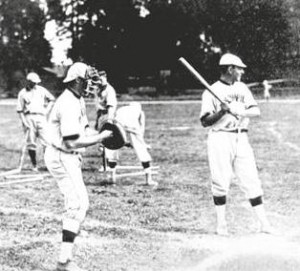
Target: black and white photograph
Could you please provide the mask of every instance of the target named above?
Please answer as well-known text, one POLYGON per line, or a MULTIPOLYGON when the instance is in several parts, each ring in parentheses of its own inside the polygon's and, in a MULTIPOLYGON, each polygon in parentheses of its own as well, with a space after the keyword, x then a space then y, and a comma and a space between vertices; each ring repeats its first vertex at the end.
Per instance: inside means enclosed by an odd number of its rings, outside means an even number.
POLYGON ((0 0, 0 271, 294 271, 300 269, 300 5, 296 0, 0 0))

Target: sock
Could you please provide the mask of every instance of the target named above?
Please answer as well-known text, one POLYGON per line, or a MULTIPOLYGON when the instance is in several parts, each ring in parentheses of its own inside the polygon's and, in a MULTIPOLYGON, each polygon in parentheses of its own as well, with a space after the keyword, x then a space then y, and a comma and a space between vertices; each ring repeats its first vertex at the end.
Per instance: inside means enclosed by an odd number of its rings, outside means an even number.
POLYGON ((118 162, 112 161, 108 161, 107 163, 110 169, 111 167, 112 169, 116 167, 117 163, 118 162))
POLYGON ((36 151, 31 149, 30 150, 29 148, 28 153, 30 157, 30 161, 31 160, 33 166, 35 167, 37 166, 36 155, 36 151))
POLYGON ((147 162, 142 162, 142 165, 144 169, 151 167, 150 166, 150 162, 149 161, 147 162))

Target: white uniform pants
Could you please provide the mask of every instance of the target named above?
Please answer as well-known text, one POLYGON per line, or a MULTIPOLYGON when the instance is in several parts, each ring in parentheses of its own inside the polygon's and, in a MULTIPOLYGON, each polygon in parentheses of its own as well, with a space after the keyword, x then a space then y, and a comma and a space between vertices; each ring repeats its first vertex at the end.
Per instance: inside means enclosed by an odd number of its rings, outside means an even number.
POLYGON ((28 149, 32 150, 36 150, 37 148, 37 138, 39 138, 41 142, 44 147, 46 146, 48 141, 47 138, 47 130, 46 132, 47 126, 46 118, 44 115, 38 114, 26 114, 25 117, 30 126, 27 141, 27 145, 28 149))
MULTIPOLYGON (((143 138, 141 134, 137 134, 129 132, 128 134, 129 136, 130 141, 137 156, 140 162, 150 162, 152 159, 150 154, 145 143, 143 138)), ((107 150, 106 152, 106 156, 109 161, 117 161, 119 158, 118 150, 107 150)))
POLYGON ((262 195, 263 193, 261 186, 261 182, 259 178, 256 165, 253 151, 249 143, 247 134, 246 132, 240 133, 226 132, 217 132, 210 132, 208 136, 207 147, 208 145, 208 157, 212 181, 212 192, 214 196, 222 196, 227 195, 232 178, 236 176, 241 185, 241 189, 245 192, 247 198, 255 198, 262 195))
POLYGON ((63 229, 78 233, 81 224, 85 218, 89 205, 88 194, 83 180, 81 168, 82 162, 82 158, 80 154, 70 154, 62 152, 48 145, 45 152, 45 162, 48 169, 52 175, 56 180, 60 190, 64 197, 65 213, 63 220, 63 229))

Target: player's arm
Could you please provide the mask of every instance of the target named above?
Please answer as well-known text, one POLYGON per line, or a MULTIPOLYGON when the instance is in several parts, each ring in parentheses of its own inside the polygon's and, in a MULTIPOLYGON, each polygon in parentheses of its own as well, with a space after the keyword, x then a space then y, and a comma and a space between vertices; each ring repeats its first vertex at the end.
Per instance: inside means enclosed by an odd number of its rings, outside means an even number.
POLYGON ((226 103, 222 103, 221 106, 221 110, 217 111, 218 112, 213 112, 209 113, 209 112, 206 113, 200 117, 200 121, 203 126, 203 127, 207 127, 212 125, 218 121, 226 114, 229 112, 229 108, 227 104, 226 103))
POLYGON ((86 135, 79 136, 78 134, 76 135, 72 135, 64 137, 63 136, 63 140, 64 142, 66 147, 70 149, 75 149, 88 147, 94 145, 98 143, 101 143, 104 139, 108 138, 111 134, 111 132, 109 131, 102 131, 104 132, 94 134, 86 135))
POLYGON ((18 94, 17 107, 17 112, 19 116, 21 121, 24 128, 25 129, 29 129, 30 127, 29 123, 28 123, 26 118, 24 112, 25 105, 24 100, 22 97, 21 93, 18 94))
POLYGON ((22 111, 18 112, 20 118, 23 126, 25 130, 26 129, 30 129, 30 127, 29 123, 28 123, 24 113, 25 112, 22 111))
POLYGON ((108 105, 107 108, 108 113, 107 114, 107 119, 108 121, 112 121, 115 117, 116 107, 111 105, 108 105))
POLYGON ((108 121, 114 120, 117 107, 117 103, 116 92, 114 88, 110 85, 108 85, 107 88, 108 93, 107 96, 107 117, 108 121))
POLYGON ((229 104, 229 106, 230 112, 231 112, 236 115, 242 117, 252 118, 260 116, 260 110, 257 103, 253 97, 252 93, 251 92, 245 84, 243 90, 245 95, 244 96, 244 102, 234 102, 229 104))

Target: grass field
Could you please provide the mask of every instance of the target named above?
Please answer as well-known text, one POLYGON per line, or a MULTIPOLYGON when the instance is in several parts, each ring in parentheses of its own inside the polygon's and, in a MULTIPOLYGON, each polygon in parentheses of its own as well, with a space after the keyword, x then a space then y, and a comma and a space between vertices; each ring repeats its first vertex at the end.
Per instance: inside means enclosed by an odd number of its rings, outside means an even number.
MULTIPOLYGON (((220 237, 214 234, 215 226, 215 219, 210 190, 209 175, 206 153, 206 131, 200 125, 198 119, 200 103, 143 104, 147 118, 146 129, 146 141, 151 144, 154 164, 160 166, 159 173, 155 178, 159 183, 158 189, 152 189, 145 186, 143 177, 127 178, 121 179, 116 186, 95 185, 94 180, 100 181, 106 177, 97 171, 101 162, 96 147, 90 147, 85 155, 83 171, 89 193, 91 206, 83 227, 86 234, 77 238, 75 260, 81 267, 91 271, 145 271, 260 270, 299 270, 300 236, 299 164, 300 158, 300 102, 278 101, 260 104, 262 114, 261 118, 253 120, 250 127, 249 137, 256 154, 257 164, 265 192, 265 204, 270 220, 279 233, 278 237, 257 233, 258 226, 248 202, 234 181, 228 201, 228 221, 230 237, 220 237)), ((63 201, 55 182, 52 178, 46 178, 42 181, 0 186, 0 270, 5 271, 54 270, 56 263, 61 236, 61 221, 63 201)), ((0 105, 0 152, 0 172, 6 171, 17 167, 23 138, 21 127, 14 105, 0 105)), ((138 162, 132 150, 126 148, 121 155, 121 165, 136 165, 138 162)), ((91 123, 93 122, 92 108, 88 107, 91 123)), ((29 166, 29 160, 26 156, 24 173, 29 166)), ((40 165, 44 166, 40 150, 40 165)), ((2 178, 0 185, 8 181, 2 178)))

